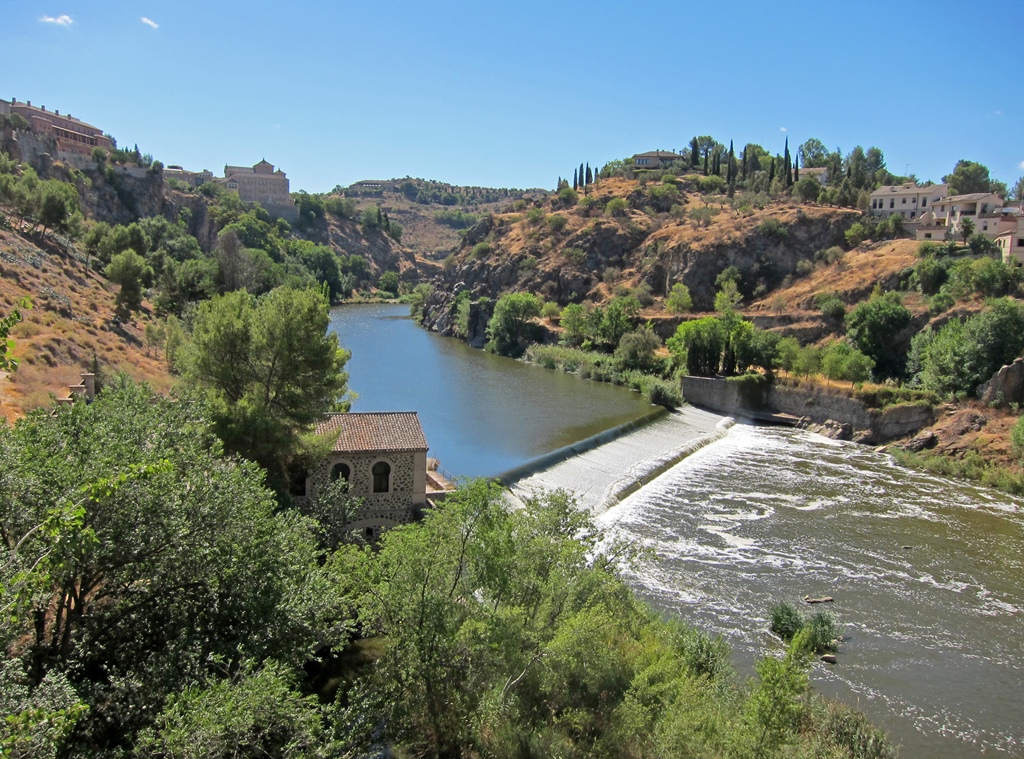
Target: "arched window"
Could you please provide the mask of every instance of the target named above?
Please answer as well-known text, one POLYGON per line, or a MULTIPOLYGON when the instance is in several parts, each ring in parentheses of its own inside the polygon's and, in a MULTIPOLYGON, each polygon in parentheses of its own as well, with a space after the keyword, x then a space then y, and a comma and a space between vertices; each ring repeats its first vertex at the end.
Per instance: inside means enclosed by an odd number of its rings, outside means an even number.
POLYGON ((331 481, 334 482, 341 479, 347 483, 350 479, 351 469, 346 463, 338 463, 332 468, 330 476, 331 481))
POLYGON ((390 489, 390 476, 391 468, 388 463, 382 461, 374 464, 372 468, 373 482, 373 493, 387 493, 390 489))

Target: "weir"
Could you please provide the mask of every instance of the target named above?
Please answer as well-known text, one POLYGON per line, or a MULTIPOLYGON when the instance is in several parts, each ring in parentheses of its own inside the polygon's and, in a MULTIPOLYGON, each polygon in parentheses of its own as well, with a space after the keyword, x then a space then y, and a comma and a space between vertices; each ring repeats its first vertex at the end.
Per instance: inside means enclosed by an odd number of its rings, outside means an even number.
POLYGON ((599 513, 652 480, 687 456, 726 434, 733 421, 729 418, 691 407, 672 412, 662 410, 540 457, 499 476, 499 480, 518 498, 527 497, 538 491, 560 489, 571 491, 576 495, 580 506, 594 513, 599 513))

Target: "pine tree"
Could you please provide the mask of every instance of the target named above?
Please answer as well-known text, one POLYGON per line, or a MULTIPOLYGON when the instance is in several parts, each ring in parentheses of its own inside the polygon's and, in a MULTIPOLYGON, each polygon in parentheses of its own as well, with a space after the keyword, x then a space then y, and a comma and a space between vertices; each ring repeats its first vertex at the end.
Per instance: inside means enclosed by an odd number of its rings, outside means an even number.
POLYGON ((573 185, 572 185, 574 190, 578 190, 579 185, 578 184, 578 175, 576 169, 574 169, 573 185))

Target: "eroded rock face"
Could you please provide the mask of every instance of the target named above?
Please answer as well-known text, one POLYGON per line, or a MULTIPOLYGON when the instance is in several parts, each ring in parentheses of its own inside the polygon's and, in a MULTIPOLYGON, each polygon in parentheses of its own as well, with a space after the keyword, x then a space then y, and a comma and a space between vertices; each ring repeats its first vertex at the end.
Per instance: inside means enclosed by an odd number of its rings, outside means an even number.
POLYGON ((979 387, 979 395, 983 404, 1001 407, 1005 407, 1012 403, 1024 403, 1024 357, 1016 359, 1013 363, 1000 368, 991 379, 979 387))

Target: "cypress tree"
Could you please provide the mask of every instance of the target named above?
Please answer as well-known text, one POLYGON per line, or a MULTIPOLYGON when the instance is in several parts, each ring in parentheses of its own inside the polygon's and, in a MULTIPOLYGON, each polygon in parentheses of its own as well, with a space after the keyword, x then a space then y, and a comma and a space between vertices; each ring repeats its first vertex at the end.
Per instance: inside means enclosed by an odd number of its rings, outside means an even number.
POLYGON ((588 162, 586 166, 585 177, 585 185, 591 185, 593 177, 591 169, 588 162))
POLYGON ((776 158, 773 158, 770 165, 768 181, 769 185, 769 192, 770 192, 773 181, 775 177, 776 169, 775 170, 777 155, 776 158))
POLYGON ((691 166, 695 169, 699 163, 699 146, 696 136, 690 141, 691 161, 691 166))
POLYGON ((578 190, 578 175, 576 169, 574 169, 573 185, 572 185, 574 190, 578 190))
POLYGON ((707 152, 704 154, 703 171, 704 176, 708 176, 709 160, 709 156, 707 152))
POLYGON ((730 144, 728 156, 727 175, 727 181, 731 183, 735 181, 735 172, 734 165, 735 167, 734 145, 732 140, 730 140, 730 144))
POLYGON ((581 188, 585 187, 584 182, 584 165, 581 161, 578 172, 579 184, 581 188))
POLYGON ((794 158, 793 181, 795 185, 799 181, 799 156, 795 156, 794 158))
POLYGON ((784 160, 785 182, 786 187, 793 185, 791 155, 788 146, 788 135, 785 142, 784 160))
POLYGON ((746 180, 748 173, 748 149, 744 149, 742 157, 742 179, 746 180))

